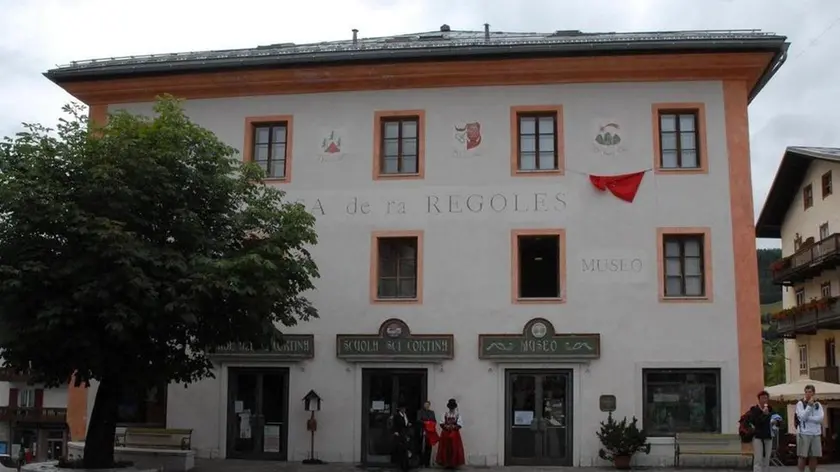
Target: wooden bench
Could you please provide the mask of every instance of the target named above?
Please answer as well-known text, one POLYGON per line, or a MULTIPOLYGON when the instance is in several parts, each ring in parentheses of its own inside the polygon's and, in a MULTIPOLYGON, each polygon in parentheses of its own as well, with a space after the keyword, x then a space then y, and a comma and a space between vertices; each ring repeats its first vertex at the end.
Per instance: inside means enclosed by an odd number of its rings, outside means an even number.
POLYGON ((744 449, 739 434, 703 433, 680 433, 675 436, 675 454, 674 461, 675 467, 680 467, 680 455, 712 456, 747 457, 752 459, 753 455, 751 447, 744 449))
POLYGON ((115 436, 115 446, 120 447, 132 447, 152 449, 156 448, 165 449, 191 450, 191 441, 192 429, 182 429, 142 428, 130 427, 115 436))

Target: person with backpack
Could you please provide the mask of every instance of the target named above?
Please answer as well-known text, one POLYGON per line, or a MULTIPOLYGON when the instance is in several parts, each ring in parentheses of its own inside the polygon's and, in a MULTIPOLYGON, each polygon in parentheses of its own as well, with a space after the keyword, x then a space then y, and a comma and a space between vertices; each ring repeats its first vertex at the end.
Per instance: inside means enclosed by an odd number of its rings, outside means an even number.
POLYGON ((773 445, 772 440, 773 434, 772 430, 775 412, 769 404, 769 393, 763 390, 757 394, 758 403, 750 408, 740 419, 739 433, 743 442, 752 442, 753 452, 753 472, 768 472, 773 445))
POLYGON ((824 419, 824 409, 814 397, 815 393, 815 387, 809 384, 804 388, 805 398, 796 403, 795 418, 795 424, 797 428, 797 444, 798 468, 800 472, 804 472, 806 461, 811 472, 816 472, 818 461, 822 456, 822 423, 824 419))

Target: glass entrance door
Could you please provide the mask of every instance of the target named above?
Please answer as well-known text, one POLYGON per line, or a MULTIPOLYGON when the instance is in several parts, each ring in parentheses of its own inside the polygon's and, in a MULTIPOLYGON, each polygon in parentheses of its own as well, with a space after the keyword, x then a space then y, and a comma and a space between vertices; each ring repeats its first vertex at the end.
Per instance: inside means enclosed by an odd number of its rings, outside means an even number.
POLYGON ((506 465, 548 465, 571 466, 572 427, 571 408, 571 371, 553 371, 507 371, 507 389, 506 440, 505 445, 506 465))
POLYGON ((287 455, 288 379, 288 369, 231 369, 229 371, 228 440, 228 457, 248 459, 267 459, 286 460, 287 455))
MULTIPOLYGON (((394 370, 388 369, 363 369, 362 440, 362 462, 369 464, 388 464, 392 462, 393 442, 393 435, 391 431, 391 416, 395 414, 400 404, 405 405, 408 418, 413 423, 426 398, 426 392, 427 369, 394 370)), ((415 439, 419 436, 415 433, 415 439)))

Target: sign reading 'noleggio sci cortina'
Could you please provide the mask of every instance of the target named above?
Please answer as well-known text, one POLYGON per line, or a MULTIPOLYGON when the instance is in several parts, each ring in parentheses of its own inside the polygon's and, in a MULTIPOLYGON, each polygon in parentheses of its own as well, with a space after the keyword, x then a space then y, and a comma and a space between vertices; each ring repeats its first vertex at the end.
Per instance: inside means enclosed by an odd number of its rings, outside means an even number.
POLYGON ((301 360, 314 358, 314 336, 310 334, 278 334, 280 340, 275 342, 267 349, 255 349, 251 345, 239 343, 231 344, 219 348, 210 356, 215 359, 247 359, 251 360, 258 359, 266 360, 289 361, 301 360))
POLYGON ((600 334, 557 334, 550 321, 540 318, 529 321, 521 334, 479 334, 479 358, 489 360, 541 360, 596 359, 600 357, 600 334))
POLYGON ((454 336, 450 334, 412 334, 407 326, 403 321, 396 319, 389 319, 382 324, 377 334, 341 334, 336 336, 336 354, 338 358, 352 361, 356 360, 373 359, 379 361, 431 361, 452 359, 454 355, 454 336))

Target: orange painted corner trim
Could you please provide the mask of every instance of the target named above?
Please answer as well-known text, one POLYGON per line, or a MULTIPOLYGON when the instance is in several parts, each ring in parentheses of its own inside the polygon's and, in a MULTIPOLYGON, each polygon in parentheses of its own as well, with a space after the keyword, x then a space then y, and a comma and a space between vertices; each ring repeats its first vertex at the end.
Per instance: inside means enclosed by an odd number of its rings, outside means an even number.
POLYGON ((66 420, 70 433, 71 440, 76 441, 83 441, 86 435, 88 388, 83 384, 77 387, 74 384, 75 380, 75 376, 70 379, 68 386, 68 391, 66 420))
POLYGON ((292 179, 293 144, 294 130, 294 119, 293 115, 268 115, 264 116, 250 116, 245 118, 244 139, 244 143, 242 151, 243 162, 254 162, 254 139, 255 127, 265 124, 282 123, 286 125, 286 138, 284 172, 285 177, 281 178, 266 178, 263 182, 270 183, 290 183, 292 179))
POLYGON ((663 303, 708 303, 713 302, 714 296, 712 256, 711 229, 707 227, 658 227, 657 232, 657 259, 658 293, 659 301, 663 303), (691 296, 671 297, 665 295, 665 269, 664 238, 670 235, 698 235, 703 237, 703 266, 704 296, 691 296))
POLYGON ((373 149, 372 174, 373 180, 415 180, 424 179, 425 175, 425 148, 426 114, 425 110, 416 109, 414 110, 389 110, 375 111, 373 119, 373 149), (385 174, 381 172, 383 144, 382 139, 382 121, 388 118, 404 118, 417 118, 418 124, 417 135, 418 145, 417 152, 418 152, 417 173, 385 174))
POLYGON ((67 82, 61 84, 62 88, 86 104, 102 103, 109 104, 148 102, 165 93, 187 99, 359 91, 427 88, 577 83, 739 80, 756 84, 775 55, 771 52, 663 54, 640 55, 449 61, 428 61, 412 63, 361 64, 238 70, 67 82))
POLYGON ((512 229, 510 242, 511 248, 511 264, 510 271, 511 293, 511 304, 561 304, 566 302, 567 298, 566 282, 567 278, 566 249, 566 230, 563 228, 535 228, 531 229, 512 229), (557 236, 559 243, 559 257, 560 261, 559 274, 560 290, 561 296, 549 298, 521 298, 519 295, 519 240, 520 236, 541 236, 539 235, 553 236, 557 236))
POLYGON ((411 305, 422 304, 423 300, 423 271, 424 266, 423 262, 424 254, 423 246, 424 230, 384 230, 371 232, 370 268, 369 295, 371 304, 382 305, 411 305), (417 280, 416 285, 417 295, 415 298, 396 299, 382 299, 378 297, 379 249, 378 243, 380 239, 393 238, 412 238, 416 238, 417 244, 416 276, 417 280))
POLYGON ((531 176, 564 175, 565 171, 565 153, 564 122, 563 105, 522 105, 510 107, 510 141, 511 147, 510 156, 511 176, 531 176), (555 123, 556 145, 555 149, 557 165, 557 169, 525 171, 519 169, 519 155, 520 151, 519 128, 519 115, 525 113, 554 113, 556 117, 555 123))
POLYGON ((707 142, 706 106, 701 102, 675 102, 673 103, 652 103, 652 120, 654 155, 654 172, 661 174, 709 174, 709 156, 707 142), (697 139, 699 168, 662 168, 662 161, 661 134, 659 117, 662 112, 669 111, 683 111, 697 113, 697 139))
POLYGON ((89 112, 88 117, 89 123, 93 123, 94 125, 103 126, 107 123, 108 119, 108 105, 104 104, 97 104, 89 106, 89 112))
POLYGON ((755 231, 750 156, 748 113, 748 97, 750 84, 743 80, 725 80, 723 84, 723 93, 729 177, 730 209, 734 260, 734 291, 739 362, 739 371, 740 411, 744 411, 754 402, 756 393, 764 389, 764 369, 755 367, 763 365, 763 350, 761 329, 755 231))

